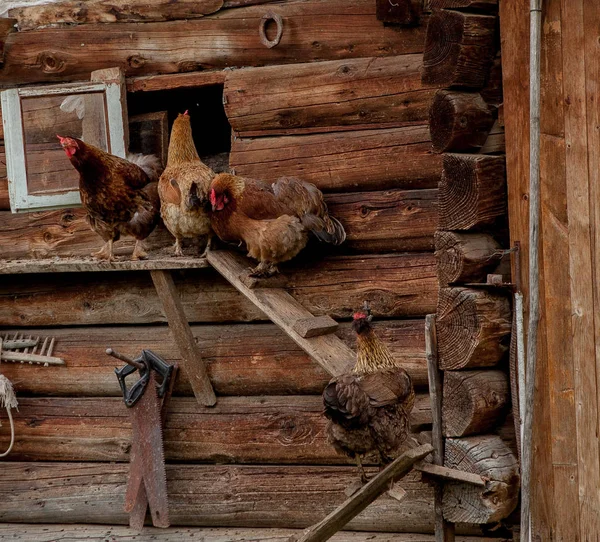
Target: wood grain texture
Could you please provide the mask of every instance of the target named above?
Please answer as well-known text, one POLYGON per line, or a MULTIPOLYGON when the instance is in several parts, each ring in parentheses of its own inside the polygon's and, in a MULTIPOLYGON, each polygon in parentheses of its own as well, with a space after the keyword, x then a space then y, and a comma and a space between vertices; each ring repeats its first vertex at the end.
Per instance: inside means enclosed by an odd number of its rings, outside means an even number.
POLYGON ((423 4, 422 0, 400 0, 397 2, 391 2, 388 0, 377 0, 377 18, 383 22, 388 23, 411 26, 419 24, 421 15, 423 10, 423 4))
POLYGON ((147 92, 186 88, 198 88, 207 86, 224 85, 226 74, 224 70, 209 70, 180 74, 172 74, 141 76, 128 78, 126 82, 126 87, 128 92, 147 92))
POLYGON ((437 188, 442 169, 442 157, 431 152, 431 142, 428 128, 426 124, 412 127, 282 137, 234 138, 230 156, 230 164, 237 174, 269 180, 275 180, 282 176, 297 176, 318 186, 322 191, 347 191, 401 188, 437 188))
POLYGON ((305 128, 340 127, 381 123, 400 126, 426 123, 435 88, 421 83, 422 54, 353 59, 286 66, 269 66, 261 68, 236 70, 227 74, 224 91, 225 109, 232 128, 241 135, 251 133, 264 135, 305 128))
MULTIPOLYGON (((322 415, 323 401, 320 395, 312 396, 293 396, 221 397, 215 407, 208 409, 200 408, 194 398, 173 398, 169 404, 166 423, 163 428, 164 447, 166 461, 188 462, 282 464, 355 464, 345 456, 338 453, 328 441, 326 431, 327 419, 322 415)), ((12 460, 35 461, 129 461, 132 433, 130 412, 121 398, 28 398, 20 397, 19 410, 15 414, 15 431, 19 436, 11 455, 12 460)), ((410 419, 414 431, 428 429, 431 419, 428 394, 420 394, 410 419)), ((6 448, 10 436, 3 430, 0 439, 0 444, 6 448)), ((378 461, 375 455, 365 461, 372 464, 378 461)))
POLYGON ((323 1, 315 0, 292 0, 284 3, 269 5, 268 9, 280 15, 284 21, 284 33, 280 44, 270 50, 261 44, 258 32, 259 23, 265 12, 265 6, 253 5, 225 11, 195 20, 151 23, 95 24, 79 25, 69 29, 55 28, 12 33, 7 40, 4 66, 0 73, 0 85, 9 85, 16 80, 25 83, 87 79, 91 71, 108 66, 122 67, 127 76, 186 72, 233 66, 251 66, 366 57, 383 54, 392 56, 423 51, 424 30, 422 26, 401 30, 385 27, 375 18, 375 4, 369 0, 357 0, 349 4, 344 0, 323 1))
MULTIPOLYGON (((375 317, 396 317, 423 316, 435 309, 438 287, 433 253, 400 253, 395 255, 347 256, 319 259, 312 257, 297 261, 294 267, 281 266, 289 281, 289 290, 293 297, 315 316, 327 314, 335 318, 349 318, 356 307, 360 307, 365 299, 370 300, 375 317)), ((149 277, 144 273, 116 273, 40 276, 33 282, 29 276, 12 276, 4 278, 0 285, 0 326, 39 326, 155 323, 166 321, 149 277)), ((213 271, 205 269, 196 271, 186 271, 176 277, 175 282, 179 288, 186 316, 190 322, 223 322, 264 320, 265 316, 251 302, 247 301, 213 271)))
MULTIPOLYGON (((200 528, 173 527, 166 529, 144 527, 142 532, 123 526, 117 526, 60 524, 32 524, 6 523, 0 525, 0 539, 4 538, 8 539, 17 537, 23 542, 55 542, 59 540, 85 542, 104 542, 108 539, 114 539, 120 542, 137 542, 142 535, 159 542, 187 542, 194 540, 217 542, 288 542, 291 535, 300 534, 298 530, 284 529, 221 528, 200 528)), ((342 531, 335 534, 330 540, 334 542, 434 542, 434 536, 426 534, 361 532, 342 531)), ((455 542, 503 542, 496 538, 459 536, 455 542)))
POLYGON ((472 10, 495 13, 498 11, 498 0, 425 0, 425 10, 444 9, 459 9, 472 10))
MULTIPOLYGON (((210 378, 218 395, 267 395, 320 394, 330 379, 329 375, 316 364, 282 332, 274 324, 255 324, 192 325, 191 329, 207 364, 210 378)), ((17 393, 27 395, 96 397, 119 396, 121 392, 114 374, 114 362, 104 354, 107 346, 131 356, 136 356, 145 348, 153 350, 170 363, 180 362, 179 352, 167 326, 121 326, 117 327, 52 328, 52 335, 56 338, 55 353, 66 360, 66 366, 41 370, 37 365, 2 363, 2 373, 14 383, 17 393)), ((425 365, 423 320, 389 320, 372 323, 378 335, 408 371, 416 388, 427 388, 427 369, 425 365)), ((348 347, 355 349, 355 335, 349 323, 342 323, 336 333, 348 347)), ((176 395, 192 396, 192 389, 184 374, 179 374, 175 390, 176 395)), ((24 331, 26 336, 48 335, 48 330, 32 329, 24 331)), ((16 329, 0 330, 0 335, 14 336, 16 329)))

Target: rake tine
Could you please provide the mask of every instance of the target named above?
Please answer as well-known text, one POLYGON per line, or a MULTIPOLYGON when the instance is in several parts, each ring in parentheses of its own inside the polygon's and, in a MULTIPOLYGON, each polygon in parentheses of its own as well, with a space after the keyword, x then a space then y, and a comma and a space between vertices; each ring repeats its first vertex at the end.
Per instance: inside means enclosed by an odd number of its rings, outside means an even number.
POLYGON ((43 344, 40 351, 40 355, 48 355, 44 353, 48 342, 48 337, 46 337, 43 342, 43 344))
POLYGON ((53 337, 52 336, 48 349, 46 356, 52 356, 54 346, 55 342, 55 338, 53 337))

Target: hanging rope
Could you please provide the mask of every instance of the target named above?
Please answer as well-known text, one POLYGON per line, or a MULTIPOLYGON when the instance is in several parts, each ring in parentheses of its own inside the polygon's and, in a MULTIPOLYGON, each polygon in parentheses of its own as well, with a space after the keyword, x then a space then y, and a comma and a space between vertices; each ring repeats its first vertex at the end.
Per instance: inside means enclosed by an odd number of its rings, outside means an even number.
POLYGON ((12 416, 11 409, 19 407, 12 384, 8 378, 0 374, 0 406, 6 409, 9 420, 11 432, 11 438, 9 446, 5 452, 0 454, 0 458, 8 455, 11 451, 13 447, 15 434, 14 427, 14 422, 12 416))

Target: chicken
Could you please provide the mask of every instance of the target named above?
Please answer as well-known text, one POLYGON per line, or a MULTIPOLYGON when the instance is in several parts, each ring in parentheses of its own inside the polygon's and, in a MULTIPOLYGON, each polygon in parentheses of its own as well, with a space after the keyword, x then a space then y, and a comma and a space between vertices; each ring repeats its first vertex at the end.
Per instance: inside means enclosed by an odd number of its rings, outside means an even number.
POLYGON ((80 175, 79 183, 82 202, 87 214, 86 217, 91 227, 105 242, 104 247, 91 255, 101 259, 113 260, 113 243, 119 239, 121 235, 131 235, 137 240, 131 259, 138 260, 147 257, 141 243, 154 229, 160 219, 160 203, 157 190, 157 183, 160 172, 160 162, 155 156, 128 155, 129 160, 112 155, 77 138, 57 136, 68 158, 80 175))
POLYGON ((208 203, 208 191, 210 183, 214 175, 213 171, 200 160, 193 140, 189 115, 187 111, 183 114, 179 114, 173 125, 168 151, 168 159, 166 168, 161 176, 158 189, 161 202, 161 215, 166 226, 175 238, 174 252, 175 256, 182 256, 182 238, 189 238, 206 237, 208 248, 212 231, 208 214, 205 207, 208 203))
POLYGON ((393 357, 387 347, 377 336, 371 326, 371 318, 369 306, 365 302, 365 308, 353 314, 353 326, 357 339, 357 360, 352 371, 332 379, 323 391, 324 414, 330 420, 327 427, 327 434, 330 441, 339 453, 346 454, 357 462, 362 482, 367 481, 361 461, 361 457, 370 452, 378 452, 382 464, 386 464, 393 460, 393 455, 407 438, 410 426, 409 416, 414 404, 415 395, 410 376, 393 357))
POLYGON ((312 184, 297 179, 283 178, 272 184, 223 173, 214 178, 210 187, 210 200, 212 208, 211 225, 217 236, 226 242, 245 243, 249 256, 259 261, 258 266, 252 271, 251 276, 268 277, 278 272, 277 264, 292 259, 306 246, 310 232, 321 241, 337 245, 341 244, 347 238, 342 224, 329 214, 321 192, 312 184))

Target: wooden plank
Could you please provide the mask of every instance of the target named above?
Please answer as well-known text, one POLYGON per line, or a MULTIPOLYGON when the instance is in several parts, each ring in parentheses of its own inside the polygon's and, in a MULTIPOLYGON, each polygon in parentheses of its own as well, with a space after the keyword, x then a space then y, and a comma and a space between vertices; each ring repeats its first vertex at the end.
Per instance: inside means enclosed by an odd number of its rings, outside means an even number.
POLYGON ((265 137, 250 139, 235 138, 232 144, 230 163, 236 174, 270 180, 275 180, 282 176, 298 176, 326 191, 348 191, 402 188, 437 188, 442 169, 442 157, 432 153, 428 125, 401 128, 282 137, 265 137))
POLYGON ((226 72, 222 70, 209 70, 196 72, 179 74, 153 75, 127 78, 126 85, 127 91, 131 93, 145 91, 159 91, 186 88, 196 88, 217 85, 223 85, 226 77, 226 72))
MULTIPOLYGON (((356 469, 351 467, 253 466, 223 466, 176 464, 167 466, 170 524, 192 526, 304 528, 318 521, 346 499, 344 491, 356 478, 356 469)), ((0 497, 3 504, 0 510, 0 521, 5 522, 22 521, 25 516, 29 522, 64 522, 65 506, 69 509, 69 521, 118 525, 128 524, 128 516, 123 510, 124 493, 128 471, 128 464, 88 463, 35 463, 5 462, 0 472, 0 497)), ((355 530, 381 529, 390 532, 416 532, 430 533, 432 529, 432 490, 419 480, 421 474, 409 474, 401 483, 408 494, 401 504, 385 495, 348 524, 348 528, 355 530)), ((368 474, 378 471, 369 467, 368 474)))
POLYGON ((80 24, 106 23, 149 22, 199 18, 218 11, 223 7, 223 0, 178 0, 174 2, 167 0, 134 1, 126 0, 87 0, 84 7, 75 0, 59 0, 46 5, 24 6, 9 10, 10 16, 16 19, 19 31, 30 30, 52 26, 80 24))
MULTIPOLYGON (((59 540, 76 540, 80 542, 105 542, 110 538, 123 542, 133 542, 140 539, 140 532, 125 526, 117 526, 58 524, 40 524, 5 523, 0 525, 0 539, 18 539, 24 542, 55 542, 59 540)), ((204 540, 212 542, 289 542, 290 535, 301 534, 299 530, 259 528, 211 528, 207 527, 185 528, 172 527, 167 529, 144 527, 143 535, 159 542, 189 542, 189 540, 204 540)), ((342 531, 337 533, 331 538, 331 542, 434 542, 433 536, 428 534, 360 532, 342 531)), ((497 538, 462 536, 457 538, 457 542, 500 542, 497 538)))
MULTIPOLYGON (((273 324, 225 324, 221 325, 192 325, 191 329, 206 361, 215 391, 220 395, 259 395, 320 394, 330 379, 329 375, 317 365, 284 333, 273 324)), ((119 396, 121 392, 111 364, 105 354, 105 350, 109 345, 119 352, 135 357, 144 347, 153 350, 170 363, 180 363, 180 355, 172 336, 166 326, 121 326, 117 327, 52 328, 52 335, 56 337, 55 355, 66 359, 67 364, 59 370, 41 371, 39 367, 26 364, 1 364, 2 374, 15 383, 17 394, 49 396, 119 396)), ((422 389, 427 387, 427 371, 424 351, 423 320, 388 320, 372 323, 376 331, 395 357, 401 358, 416 387, 422 389)), ((349 322, 341 324, 336 334, 352 349, 355 344, 355 335, 349 322)), ((185 375, 179 374, 175 390, 176 395, 192 396, 193 392, 185 375)), ((48 335, 48 330, 27 329, 24 336, 48 335)), ((0 330, 0 335, 14 337, 16 330, 0 330)))
POLYGON ((398 478, 404 477, 412 468, 415 462, 424 457, 433 451, 433 447, 427 443, 416 448, 411 449, 404 453, 373 478, 358 491, 316 525, 310 527, 297 541, 302 542, 322 542, 330 539, 332 535, 343 528, 348 522, 362 511, 381 494, 388 490, 388 485, 398 478))
MULTIPOLYGON (((323 403, 320 395, 308 396, 288 396, 220 397, 216 407, 202 410, 194 398, 173 398, 169 404, 167 420, 163 428, 165 459, 172 462, 205 462, 255 464, 355 464, 346 455, 338 453, 328 441, 326 431, 327 419, 322 415, 323 403)), ((105 461, 128 462, 132 436, 129 411, 121 398, 35 398, 19 397, 19 411, 14 414, 17 439, 11 455, 11 460, 38 461, 105 461)), ((418 394, 411 420, 413 432, 430 429, 431 415, 428 394, 418 394)), ((0 444, 6 448, 10 436, 2 426, 0 444)), ((377 464, 379 460, 375 454, 366 458, 366 464, 377 464)))
POLYGON ((212 266, 240 292, 261 310, 332 376, 336 376, 348 372, 354 364, 356 356, 354 352, 345 346, 337 337, 330 335, 315 337, 306 340, 293 327, 298 318, 309 318, 314 316, 284 290, 278 289, 248 289, 239 278, 247 270, 246 261, 227 251, 212 251, 207 254, 207 259, 212 266))
POLYGON ((195 20, 151 23, 95 24, 80 25, 68 29, 50 28, 10 34, 6 42, 5 64, 0 74, 0 85, 9 85, 16 81, 25 83, 87 79, 91 71, 107 66, 118 66, 124 69, 127 76, 186 72, 235 66, 249 66, 306 62, 321 60, 368 57, 383 54, 390 56, 422 52, 425 28, 420 26, 399 31, 384 26, 375 18, 375 3, 370 0, 356 0, 349 4, 344 0, 292 0, 272 5, 267 8, 284 19, 284 29, 281 44, 268 50, 260 41, 258 29, 266 7, 258 5, 229 10, 195 20))
POLYGON ((289 66, 276 66, 230 71, 226 78, 224 92, 225 110, 232 128, 243 136, 247 133, 269 135, 304 128, 340 127, 357 125, 383 123, 400 126, 425 124, 436 89, 421 83, 422 54, 411 54, 401 56, 349 59, 289 66))
POLYGON ((498 11, 498 0, 425 0, 425 4, 424 9, 431 11, 435 9, 454 9, 479 10, 486 12, 490 12, 494 13, 498 11))
POLYGON ((327 315, 324 316, 303 318, 296 320, 292 327, 293 331, 295 332, 303 338, 310 338, 331 333, 336 331, 338 327, 338 323, 327 315))
MULTIPOLYGON (((313 315, 330 314, 334 319, 351 317, 354 309, 362 306, 365 299, 372 301, 374 316, 384 318, 420 316, 435 309, 438 289, 434 256, 430 253, 401 253, 393 255, 342 256, 324 258, 314 254, 306 255, 296 261, 293 266, 281 266, 282 272, 288 277, 290 294, 313 315)), ((144 273, 116 273, 43 275, 33 282, 29 276, 8 276, 0 282, 0 326, 40 326, 116 324, 145 324, 166 321, 165 317, 149 277, 144 273)), ((229 285, 211 269, 181 271, 176 278, 188 322, 224 322, 265 320, 264 314, 229 285)))
POLYGON ((181 367, 190 382, 196 398, 199 403, 205 406, 215 406, 216 398, 210 380, 205 363, 202 359, 200 349, 196 343, 190 328, 176 287, 170 271, 162 270, 152 270, 150 274, 169 325, 182 359, 181 367))
POLYGON ((465 482, 482 487, 486 487, 486 481, 479 475, 458 470, 430 463, 420 462, 415 465, 415 469, 428 475, 437 478, 458 482, 465 482))

